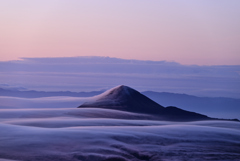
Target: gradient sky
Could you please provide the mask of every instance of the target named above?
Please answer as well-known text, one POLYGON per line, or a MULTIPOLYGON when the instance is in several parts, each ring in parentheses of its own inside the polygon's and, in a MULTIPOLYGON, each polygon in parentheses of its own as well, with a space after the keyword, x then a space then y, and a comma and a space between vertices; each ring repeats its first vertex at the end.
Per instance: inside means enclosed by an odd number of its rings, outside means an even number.
POLYGON ((240 65, 240 0, 201 0, 197 1, 183 0, 88 0, 84 1, 74 0, 0 0, 0 61, 19 59, 19 57, 55 57, 78 56, 108 56, 129 59, 152 60, 160 60, 175 61, 184 64, 213 65, 240 65))

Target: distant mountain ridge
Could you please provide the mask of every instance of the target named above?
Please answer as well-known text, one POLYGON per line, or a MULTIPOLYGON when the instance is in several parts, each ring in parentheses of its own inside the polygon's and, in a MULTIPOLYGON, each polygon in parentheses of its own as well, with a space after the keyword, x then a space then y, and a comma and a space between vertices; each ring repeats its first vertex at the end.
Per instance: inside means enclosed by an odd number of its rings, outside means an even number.
POLYGON ((105 90, 98 91, 84 92, 80 92, 62 91, 44 91, 26 90, 22 91, 20 90, 16 90, 0 88, 0 96, 10 96, 14 97, 29 98, 49 97, 54 96, 63 96, 80 97, 91 97, 99 94, 103 92, 105 90))

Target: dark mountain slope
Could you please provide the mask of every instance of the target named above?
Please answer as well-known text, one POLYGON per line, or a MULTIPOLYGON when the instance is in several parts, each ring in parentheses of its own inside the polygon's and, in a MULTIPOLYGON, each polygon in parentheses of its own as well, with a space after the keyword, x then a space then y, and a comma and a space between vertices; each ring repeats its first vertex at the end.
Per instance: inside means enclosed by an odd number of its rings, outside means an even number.
POLYGON ((153 114, 158 112, 165 109, 164 108, 164 107, 158 104, 150 99, 139 92, 129 87, 121 85, 111 89, 93 98, 93 101, 85 103, 78 107, 97 107, 101 108, 114 109, 132 112, 149 113, 153 114))
POLYGON ((221 97, 199 97, 190 95, 173 93, 161 92, 146 91, 141 93, 158 103, 161 103, 162 106, 175 106, 182 109, 189 111, 194 111, 198 113, 201 113, 206 114, 209 116, 220 118, 236 118, 240 119, 240 99, 229 98, 221 97))

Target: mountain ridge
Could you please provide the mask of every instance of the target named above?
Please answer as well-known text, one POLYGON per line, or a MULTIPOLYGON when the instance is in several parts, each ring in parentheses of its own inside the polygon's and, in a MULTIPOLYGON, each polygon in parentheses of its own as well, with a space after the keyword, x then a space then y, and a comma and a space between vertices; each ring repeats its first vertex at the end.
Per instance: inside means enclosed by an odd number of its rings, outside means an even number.
POLYGON ((161 119, 163 120, 174 121, 188 121, 205 120, 209 120, 214 119, 204 115, 193 112, 188 111, 175 107, 171 106, 167 107, 166 108, 155 102, 139 92, 127 86, 121 85, 116 87, 115 87, 97 96, 93 97, 93 100, 86 102, 79 106, 77 107, 80 108, 96 108, 113 109, 117 110, 124 111, 139 113, 149 114, 157 116, 161 119))
POLYGON ((93 101, 85 103, 78 107, 90 107, 94 106, 104 108, 116 109, 121 110, 133 112, 137 112, 136 111, 144 113, 146 112, 150 113, 154 113, 158 111, 159 109, 163 109, 164 107, 158 104, 152 100, 145 96, 139 92, 129 87, 122 85, 118 86, 106 91, 103 93, 97 96, 93 97, 93 101))

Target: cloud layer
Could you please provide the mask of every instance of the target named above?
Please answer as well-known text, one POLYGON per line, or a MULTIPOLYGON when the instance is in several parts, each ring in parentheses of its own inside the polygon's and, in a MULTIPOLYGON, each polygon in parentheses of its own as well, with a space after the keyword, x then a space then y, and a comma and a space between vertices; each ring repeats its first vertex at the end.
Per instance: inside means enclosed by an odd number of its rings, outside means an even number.
POLYGON ((127 85, 141 91, 151 90, 154 91, 159 91, 190 94, 202 96, 222 96, 239 98, 239 94, 240 88, 239 84, 240 78, 239 72, 240 70, 240 66, 188 66, 179 64, 174 62, 158 61, 149 61, 129 60, 105 57, 71 57, 69 58, 27 58, 17 61, 0 62, 0 73, 1 77, 0 84, 14 86, 46 91, 62 91, 67 90, 80 92, 81 91, 88 91, 108 89, 121 84, 127 85))

